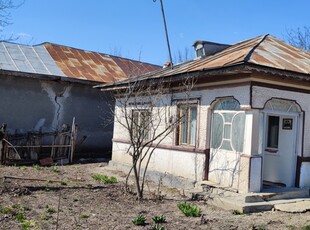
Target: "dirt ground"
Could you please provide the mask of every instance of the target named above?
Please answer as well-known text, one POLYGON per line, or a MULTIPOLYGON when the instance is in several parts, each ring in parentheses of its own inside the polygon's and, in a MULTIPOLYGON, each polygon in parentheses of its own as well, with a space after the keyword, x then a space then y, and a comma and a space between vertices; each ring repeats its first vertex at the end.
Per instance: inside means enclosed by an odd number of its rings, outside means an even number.
POLYGON ((66 166, 40 167, 33 166, 9 167, 0 166, 0 229, 102 229, 106 230, 115 229, 155 229, 152 217, 163 214, 166 218, 163 229, 241 229, 309 229, 304 227, 310 224, 310 213, 292 214, 272 211, 261 213, 236 215, 231 212, 207 205, 202 202, 196 202, 190 201, 177 191, 173 189, 161 188, 163 200, 154 195, 157 190, 157 184, 150 184, 146 189, 148 198, 141 202, 137 202, 134 195, 125 192, 124 185, 125 175, 119 172, 110 170, 105 163, 89 163, 87 164, 78 164, 66 166), (193 202, 202 209, 202 217, 186 217, 179 211, 177 204, 183 201, 193 202), (106 184, 96 181, 91 177, 96 174, 113 175, 120 181, 115 184, 106 184), (146 218, 146 226, 136 226, 131 222, 138 214, 143 214, 146 218))

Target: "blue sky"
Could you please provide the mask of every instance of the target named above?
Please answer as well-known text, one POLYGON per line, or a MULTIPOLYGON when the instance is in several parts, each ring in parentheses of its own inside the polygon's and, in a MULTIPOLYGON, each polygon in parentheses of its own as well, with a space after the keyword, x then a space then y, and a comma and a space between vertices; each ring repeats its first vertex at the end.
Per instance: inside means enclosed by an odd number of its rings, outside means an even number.
MULTIPOLYGON (((24 4, 20 7, 11 11, 12 20, 13 24, 5 28, 4 35, 16 34, 21 36, 17 42, 31 45, 46 42, 50 42, 87 50, 113 54, 120 54, 121 56, 161 65, 169 59, 167 49, 159 0, 154 3, 152 0, 26 0, 24 4)), ((309 25, 310 17, 310 0, 304 0, 192 0, 163 0, 173 57, 177 56, 178 51, 184 52, 186 47, 193 53, 191 45, 197 40, 203 40, 231 44, 267 33, 271 34, 281 39, 285 39, 286 30, 309 25)))

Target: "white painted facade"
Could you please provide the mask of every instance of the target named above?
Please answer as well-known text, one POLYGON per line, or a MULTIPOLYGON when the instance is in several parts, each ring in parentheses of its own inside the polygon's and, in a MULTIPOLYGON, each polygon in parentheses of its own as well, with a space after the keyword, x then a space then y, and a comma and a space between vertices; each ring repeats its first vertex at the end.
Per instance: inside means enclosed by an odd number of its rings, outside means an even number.
MULTIPOLYGON (((155 151, 150 161, 149 170, 173 175, 185 179, 197 182, 207 179, 213 182, 236 189, 240 192, 258 192, 262 190, 263 180, 269 179, 273 182, 283 183, 290 187, 295 186, 296 176, 300 177, 298 187, 310 187, 310 164, 304 162, 301 166, 300 175, 296 175, 297 156, 310 156, 310 142, 306 141, 310 135, 310 124, 304 116, 310 113, 309 94, 245 84, 241 86, 232 85, 208 88, 191 92, 190 98, 198 101, 196 140, 194 146, 176 145, 177 131, 172 132, 155 151), (212 148, 212 139, 214 106, 220 99, 230 98, 236 100, 240 106, 240 110, 244 115, 244 132, 241 151, 212 148), (266 149, 267 121, 268 113, 286 119, 292 119, 293 125, 291 134, 280 125, 280 135, 286 135, 283 144, 288 143, 290 138, 295 139, 287 158, 283 158, 283 162, 279 161, 282 151, 280 147, 273 157, 268 156, 266 149), (265 108, 266 103, 272 99, 276 99, 288 104, 290 103, 299 107, 300 111, 289 112, 277 111, 269 112, 265 108), (277 172, 286 172, 285 176, 277 178, 269 174, 276 173, 270 169, 275 165, 279 168, 277 172), (285 169, 281 169, 281 165, 285 162, 293 163, 285 169), (283 179, 292 174, 289 183, 283 179)), ((128 146, 128 132, 115 119, 114 130, 112 162, 127 165, 131 165, 131 158, 127 152, 128 146)), ((176 101, 184 99, 185 95, 181 93, 165 95, 161 105, 169 115, 177 114, 177 105, 176 101)), ((116 101, 116 117, 121 114, 120 102, 116 101)), ((225 123, 225 125, 232 127, 232 123, 225 123)))

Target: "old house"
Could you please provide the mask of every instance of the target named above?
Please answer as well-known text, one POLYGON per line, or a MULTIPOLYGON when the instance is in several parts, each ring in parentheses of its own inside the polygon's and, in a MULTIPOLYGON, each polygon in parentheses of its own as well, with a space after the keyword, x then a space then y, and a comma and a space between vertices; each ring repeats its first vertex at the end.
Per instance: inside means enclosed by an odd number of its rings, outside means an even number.
POLYGON ((128 59, 69 47, 50 43, 30 46, 5 42, 0 42, 0 49, 0 85, 1 105, 0 122, 7 124, 7 130, 10 135, 26 134, 31 131, 47 133, 60 129, 63 124, 71 124, 74 117, 78 128, 78 133, 76 151, 85 156, 102 156, 111 150, 112 129, 113 125, 108 123, 110 107, 114 103, 108 94, 103 95, 91 87, 100 83, 112 82, 135 75, 149 72, 158 68, 157 66, 128 59))
MULTIPOLYGON (((139 103, 142 112, 144 103, 152 103, 156 106, 165 108, 170 120, 182 115, 182 121, 156 149, 149 163, 149 174, 162 175, 169 184, 177 179, 179 186, 183 186, 182 181, 191 181, 193 184, 205 180, 235 189, 240 192, 260 192, 265 184, 290 187, 310 187, 310 181, 310 103, 310 54, 292 46, 270 35, 264 35, 232 45, 225 45, 201 41, 194 44, 197 56, 195 60, 143 75, 137 78, 98 86, 104 91, 108 90, 117 91, 128 86, 130 82, 157 82, 169 85, 169 89, 162 96, 162 100, 139 103), (181 82, 185 79, 196 79, 188 99, 188 93, 178 91, 181 82)), ((112 164, 124 169, 132 163, 128 151, 128 133, 124 132, 116 120, 114 126, 112 164)), ((120 96, 116 100, 116 117, 121 109, 120 96)), ((146 122, 146 118, 138 122, 146 122)))

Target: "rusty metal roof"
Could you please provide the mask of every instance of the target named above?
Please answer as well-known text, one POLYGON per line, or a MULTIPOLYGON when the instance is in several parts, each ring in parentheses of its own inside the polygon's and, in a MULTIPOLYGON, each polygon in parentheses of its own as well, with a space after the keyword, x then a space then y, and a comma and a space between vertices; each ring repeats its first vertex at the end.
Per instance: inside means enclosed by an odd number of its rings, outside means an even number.
POLYGON ((105 54, 78 49, 54 44, 48 43, 32 46, 25 45, 7 42, 0 42, 0 70, 17 74, 37 77, 41 76, 52 77, 57 77, 71 81, 75 81, 84 80, 84 82, 92 82, 103 83, 112 82, 134 76, 145 74, 160 68, 159 66, 119 57, 112 56, 105 54))
POLYGON ((136 76, 150 72, 158 69, 161 67, 154 65, 150 64, 113 56, 96 52, 87 51, 83 50, 60 45, 49 43, 45 43, 43 44, 58 66, 67 77, 83 80, 89 80, 99 82, 112 82, 128 78, 126 77, 136 76))
POLYGON ((263 35, 258 37, 235 44, 214 55, 182 64, 174 70, 168 71, 167 75, 198 71, 224 67, 248 63, 284 70, 306 74, 310 74, 310 53, 288 44, 277 38, 270 35, 263 35))
MULTIPOLYGON (((177 75, 212 70, 219 70, 228 67, 250 64, 260 67, 268 67, 276 70, 280 70, 309 75, 310 73, 310 53, 292 46, 273 36, 269 35, 263 35, 258 37, 241 42, 230 46, 222 51, 210 56, 180 64, 173 67, 172 69, 168 68, 164 69, 148 74, 140 76, 141 79, 148 79, 172 76, 172 77, 177 75)), ((101 85, 96 87, 111 87, 112 84, 109 85, 101 85)), ((121 83, 115 83, 120 85, 121 83)))

